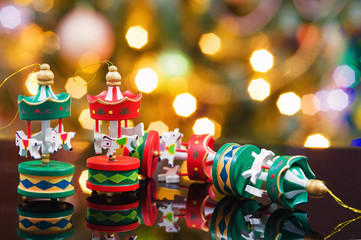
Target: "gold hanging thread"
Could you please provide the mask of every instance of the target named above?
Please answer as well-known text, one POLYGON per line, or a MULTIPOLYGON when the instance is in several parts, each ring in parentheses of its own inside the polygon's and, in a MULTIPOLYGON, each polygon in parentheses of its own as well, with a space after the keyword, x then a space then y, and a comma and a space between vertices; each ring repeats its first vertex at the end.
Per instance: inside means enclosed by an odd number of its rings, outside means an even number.
POLYGON ((360 215, 359 217, 349 220, 348 220, 337 225, 334 229, 329 235, 324 238, 325 240, 329 238, 335 234, 339 232, 345 227, 351 223, 360 219, 361 217, 360 215))
MULTIPOLYGON (((30 80, 31 77, 34 72, 37 68, 41 66, 41 64, 35 63, 37 64, 32 64, 24 67, 13 73, 9 76, 3 80, 3 81, 0 85, 0 89, 5 83, 5 82, 18 73, 20 73, 22 71, 31 67, 34 67, 31 73, 28 77, 26 81, 26 86, 30 80)), ((0 127, 0 130, 2 130, 10 126, 16 119, 18 115, 19 111, 19 109, 17 109, 17 111, 15 115, 9 124, 5 125, 7 126, 0 127)))
POLYGON ((107 60, 103 60, 103 61, 96 63, 92 63, 94 64, 87 65, 78 69, 74 74, 72 78, 75 83, 80 86, 85 86, 89 85, 92 81, 94 81, 100 68, 103 64, 107 64, 109 69, 109 67, 114 65, 113 64, 111 61, 107 60), (95 73, 92 79, 84 84, 81 83, 76 80, 75 78, 79 72, 86 68, 93 66, 96 65, 101 65, 95 73))

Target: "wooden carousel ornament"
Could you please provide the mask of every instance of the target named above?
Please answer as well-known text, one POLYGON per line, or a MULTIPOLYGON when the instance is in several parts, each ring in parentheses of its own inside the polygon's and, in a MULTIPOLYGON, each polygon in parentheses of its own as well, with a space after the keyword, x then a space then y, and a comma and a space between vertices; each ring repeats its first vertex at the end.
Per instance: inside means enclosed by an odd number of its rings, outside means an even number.
POLYGON ((18 193, 26 199, 27 197, 34 198, 52 198, 50 199, 64 198, 73 195, 74 191, 73 183, 74 165, 69 163, 50 160, 50 154, 55 152, 59 149, 63 148, 68 151, 73 150, 70 141, 76 134, 73 132, 65 132, 62 119, 70 116, 71 96, 65 92, 55 95, 50 86, 54 83, 54 75, 48 64, 42 64, 37 77, 39 87, 36 95, 28 97, 19 95, 18 100, 20 119, 27 121, 27 133, 20 131, 16 131, 16 144, 19 148, 19 155, 26 158, 28 151, 34 159, 41 159, 39 160, 29 161, 23 162, 18 165, 18 170, 20 174, 20 182, 17 189, 18 193), (34 134, 31 133, 31 121, 41 121, 41 131, 34 134), (51 128, 50 120, 58 119, 58 124, 55 128, 51 128), (41 150, 41 155, 38 151, 41 150))
POLYGON ((140 165, 139 159, 128 156, 116 155, 116 149, 123 148, 128 150, 129 152, 134 153, 136 148, 139 144, 138 140, 142 137, 142 131, 135 131, 135 129, 128 129, 127 120, 139 117, 140 113, 140 109, 142 94, 134 94, 129 91, 123 92, 120 91, 121 77, 115 66, 109 66, 109 72, 106 74, 107 90, 95 96, 88 95, 88 99, 91 118, 95 120, 94 135, 94 145, 96 154, 101 154, 103 149, 107 150, 106 155, 96 156, 87 159, 87 166, 89 169, 89 174, 86 186, 93 191, 110 192, 120 192, 136 190, 139 186, 138 177, 138 169, 140 165), (109 121, 109 136, 101 132, 100 121, 109 121), (120 125, 123 120, 125 123, 125 129, 120 125))
POLYGON ((177 128, 172 132, 164 132, 160 139, 163 143, 163 151, 161 147, 161 159, 168 159, 168 165, 171 167, 163 167, 164 173, 158 175, 158 181, 165 181, 168 183, 179 183, 179 173, 178 175, 179 166, 174 166, 174 160, 182 161, 186 161, 187 165, 187 171, 186 175, 192 180, 212 182, 212 167, 214 158, 216 154, 213 149, 215 139, 211 134, 193 135, 190 138, 188 143, 181 143, 182 135, 177 128), (168 152, 165 155, 164 152, 168 152))
POLYGON ((261 149, 253 145, 240 145, 233 143, 229 143, 222 146, 217 153, 213 164, 212 173, 214 184, 217 190, 224 195, 234 196, 238 198, 250 198, 254 196, 263 197, 267 197, 272 201, 280 204, 287 208, 291 208, 307 202, 309 195, 316 196, 323 196, 329 191, 323 182, 316 179, 307 162, 307 158, 303 156, 279 156, 275 157, 275 154, 269 150, 261 149), (265 181, 267 191, 260 188, 265 181))

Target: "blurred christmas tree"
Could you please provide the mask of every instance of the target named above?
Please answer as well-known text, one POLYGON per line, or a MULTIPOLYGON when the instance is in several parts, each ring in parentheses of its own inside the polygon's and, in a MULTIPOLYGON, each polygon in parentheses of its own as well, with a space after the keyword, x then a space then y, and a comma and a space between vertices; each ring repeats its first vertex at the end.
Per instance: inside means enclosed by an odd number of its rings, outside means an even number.
MULTIPOLYGON (((67 124, 71 129, 79 128, 92 129, 85 93, 94 94, 105 88, 105 67, 101 67, 94 80, 87 87, 76 84, 72 77, 79 68, 108 59, 116 65, 123 77, 122 89, 144 92, 141 119, 147 129, 148 125, 172 129, 179 127, 185 135, 185 140, 192 133, 213 132, 220 143, 226 141, 249 142, 260 144, 286 143, 294 145, 304 145, 308 137, 307 145, 349 145, 350 140, 361 136, 360 74, 361 40, 361 5, 359 1, 326 0, 295 0, 291 1, 271 0, 146 0, 85 0, 81 1, 59 0, 15 0, 0 2, 0 75, 2 79, 26 65, 45 62, 50 63, 55 75, 55 91, 62 91, 64 87, 73 97, 72 117, 67 124)), ((16 111, 16 95, 33 90, 36 78, 34 73, 26 87, 24 83, 30 72, 22 72, 13 81, 8 81, 0 91, 0 127, 10 122, 16 111)), ((85 69, 75 80, 79 83, 86 83, 93 78, 100 66, 92 66, 85 69)), ((13 126, 0 132, 0 137, 9 137, 23 122, 16 120, 13 126)), ((82 139, 92 139, 91 131, 78 131, 82 139)))

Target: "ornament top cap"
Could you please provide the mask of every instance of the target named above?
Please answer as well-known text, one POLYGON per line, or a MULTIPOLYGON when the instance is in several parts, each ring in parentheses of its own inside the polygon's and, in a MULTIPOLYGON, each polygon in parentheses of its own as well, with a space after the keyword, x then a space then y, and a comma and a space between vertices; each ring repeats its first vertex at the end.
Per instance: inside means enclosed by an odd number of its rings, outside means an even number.
POLYGON ((50 70, 50 66, 47 64, 43 64, 40 66, 40 70, 37 76, 38 84, 42 86, 50 85, 54 84, 54 75, 52 71, 50 70))
POLYGON ((107 86, 120 86, 121 84, 121 76, 119 72, 117 71, 117 67, 113 65, 109 67, 109 71, 106 75, 106 78, 107 86))

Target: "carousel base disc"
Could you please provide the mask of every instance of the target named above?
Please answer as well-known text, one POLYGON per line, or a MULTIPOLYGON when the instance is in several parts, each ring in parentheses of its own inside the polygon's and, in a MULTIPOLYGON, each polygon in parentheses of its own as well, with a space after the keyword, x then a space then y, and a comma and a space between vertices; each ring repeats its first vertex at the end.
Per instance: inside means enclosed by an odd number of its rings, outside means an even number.
POLYGON ((117 233, 121 232, 125 232, 134 230, 139 226, 138 221, 134 222, 135 223, 125 225, 117 226, 109 226, 99 225, 93 224, 87 221, 86 222, 86 226, 90 229, 94 231, 105 232, 117 232, 117 233))
POLYGON ((34 198, 62 198, 70 196, 74 194, 73 180, 73 176, 75 169, 73 164, 57 161, 50 161, 50 164, 46 165, 42 165, 42 161, 38 160, 36 161, 31 161, 23 162, 18 165, 18 170, 20 174, 20 181, 17 192, 23 196, 34 198))
POLYGON ((50 235, 44 234, 43 235, 37 234, 32 234, 24 232, 18 229, 17 231, 17 235, 21 238, 25 239, 44 240, 57 240, 64 239, 68 238, 72 236, 74 231, 73 229, 70 230, 65 232, 54 234, 48 234, 50 235))

